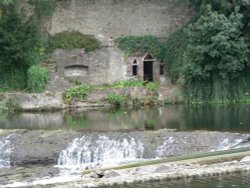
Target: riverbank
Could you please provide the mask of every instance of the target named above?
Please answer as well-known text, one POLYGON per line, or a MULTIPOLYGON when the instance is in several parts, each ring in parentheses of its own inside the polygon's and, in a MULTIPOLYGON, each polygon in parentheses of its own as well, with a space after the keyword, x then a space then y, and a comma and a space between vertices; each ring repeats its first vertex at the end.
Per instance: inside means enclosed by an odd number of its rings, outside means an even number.
POLYGON ((92 109, 111 108, 117 105, 121 105, 123 107, 153 106, 154 105, 160 106, 165 104, 184 103, 184 101, 180 91, 180 87, 175 85, 171 85, 167 86, 162 86, 158 88, 153 90, 146 87, 136 87, 120 88, 96 89, 88 93, 84 98, 78 97, 74 97, 69 100, 65 99, 65 92, 53 92, 47 91, 43 93, 0 93, 1 101, 9 99, 14 104, 20 108, 17 110, 26 111, 51 111, 69 109, 75 109, 79 108, 87 110, 92 109))

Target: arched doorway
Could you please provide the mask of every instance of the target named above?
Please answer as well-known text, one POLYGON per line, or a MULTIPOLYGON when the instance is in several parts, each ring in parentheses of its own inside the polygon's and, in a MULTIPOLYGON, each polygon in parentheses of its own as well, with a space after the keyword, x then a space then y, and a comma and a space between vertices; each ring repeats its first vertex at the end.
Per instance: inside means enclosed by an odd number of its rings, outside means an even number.
POLYGON ((144 59, 143 64, 143 68, 144 74, 143 79, 144 81, 153 82, 154 80, 153 69, 153 65, 154 61, 152 56, 149 54, 148 53, 144 59))

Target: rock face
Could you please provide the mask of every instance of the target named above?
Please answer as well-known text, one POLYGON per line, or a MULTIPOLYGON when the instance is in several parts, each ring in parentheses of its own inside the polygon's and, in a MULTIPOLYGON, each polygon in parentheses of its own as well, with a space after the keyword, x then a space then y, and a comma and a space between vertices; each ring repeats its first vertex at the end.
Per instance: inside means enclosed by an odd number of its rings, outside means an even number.
POLYGON ((176 1, 168 0, 90 0, 70 0, 66 1, 60 1, 52 18, 50 25, 48 29, 51 34, 53 34, 67 30, 76 30, 86 34, 93 35, 105 44, 107 44, 109 39, 127 35, 153 35, 161 37, 167 37, 166 35, 174 31, 188 21, 192 15, 192 9, 184 3, 177 3, 176 1))

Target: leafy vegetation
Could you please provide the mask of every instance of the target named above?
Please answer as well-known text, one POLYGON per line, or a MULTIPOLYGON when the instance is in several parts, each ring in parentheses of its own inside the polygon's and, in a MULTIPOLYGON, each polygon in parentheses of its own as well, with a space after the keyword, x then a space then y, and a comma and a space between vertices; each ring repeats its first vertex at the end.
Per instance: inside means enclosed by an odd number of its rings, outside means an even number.
POLYGON ((74 98, 80 98, 81 100, 84 99, 91 90, 91 86, 84 84, 82 84, 78 86, 73 86, 66 90, 65 94, 65 98, 67 101, 71 101, 74 98))
POLYGON ((13 0, 0 8, 4 12, 1 16, 0 23, 0 70, 1 74, 0 87, 2 91, 11 90, 21 90, 26 88, 27 72, 28 68, 32 65, 38 63, 42 58, 43 54, 41 48, 41 43, 40 36, 34 22, 30 21, 25 22, 22 20, 22 16, 18 11, 18 2, 13 0))
POLYGON ((20 106, 18 103, 9 98, 6 98, 0 101, 0 113, 12 113, 20 110, 21 107, 20 106))
POLYGON ((120 108, 118 107, 124 106, 124 105, 126 101, 126 97, 123 95, 114 93, 110 93, 109 95, 108 93, 107 99, 111 105, 115 108, 120 108))
POLYGON ((163 47, 164 45, 162 53, 163 61, 165 64, 165 66, 164 67, 166 72, 170 77, 172 81, 172 83, 176 83, 178 78, 179 78, 182 73, 182 69, 184 61, 182 54, 185 52, 188 42, 188 38, 186 32, 185 34, 184 29, 180 29, 174 33, 164 42, 163 47))
POLYGON ((43 92, 47 83, 49 79, 49 73, 47 68, 41 67, 34 65, 28 69, 28 74, 27 87, 30 92, 38 93, 43 92))
POLYGON ((100 42, 91 35, 85 35, 77 31, 63 31, 65 32, 58 33, 53 36, 50 37, 49 42, 49 48, 52 50, 57 48, 66 49, 80 48, 84 48, 86 52, 93 51, 100 47, 100 42))
POLYGON ((118 47, 122 50, 128 55, 132 53, 139 52, 146 53, 146 52, 151 54, 155 56, 156 57, 160 57, 161 55, 162 45, 159 40, 156 36, 125 36, 117 39, 118 47))
POLYGON ((112 84, 111 87, 114 88, 121 88, 136 87, 141 87, 145 85, 145 82, 138 79, 131 79, 123 81, 118 81, 112 84))
POLYGON ((164 45, 165 51, 163 54, 163 59, 168 72, 172 79, 175 80, 180 77, 184 77, 184 91, 186 99, 191 102, 202 102, 206 101, 223 103, 240 102, 246 102, 250 100, 248 94, 250 89, 249 72, 250 43, 249 37, 250 9, 250 2, 243 0, 230 1, 226 0, 189 0, 196 7, 197 13, 191 21, 180 30, 171 35, 164 45))

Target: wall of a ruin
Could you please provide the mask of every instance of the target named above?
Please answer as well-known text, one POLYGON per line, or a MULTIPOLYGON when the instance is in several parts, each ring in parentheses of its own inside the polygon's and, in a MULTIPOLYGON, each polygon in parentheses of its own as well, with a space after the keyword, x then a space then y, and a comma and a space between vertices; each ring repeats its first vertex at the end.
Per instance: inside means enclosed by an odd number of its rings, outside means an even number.
POLYGON ((53 34, 67 30, 76 30, 85 34, 89 34, 93 35, 102 42, 106 43, 110 37, 115 38, 125 35, 155 35, 161 37, 166 37, 172 32, 184 24, 189 20, 193 13, 192 9, 187 5, 176 0, 66 0, 59 3, 53 16, 48 30, 51 34, 53 34))

